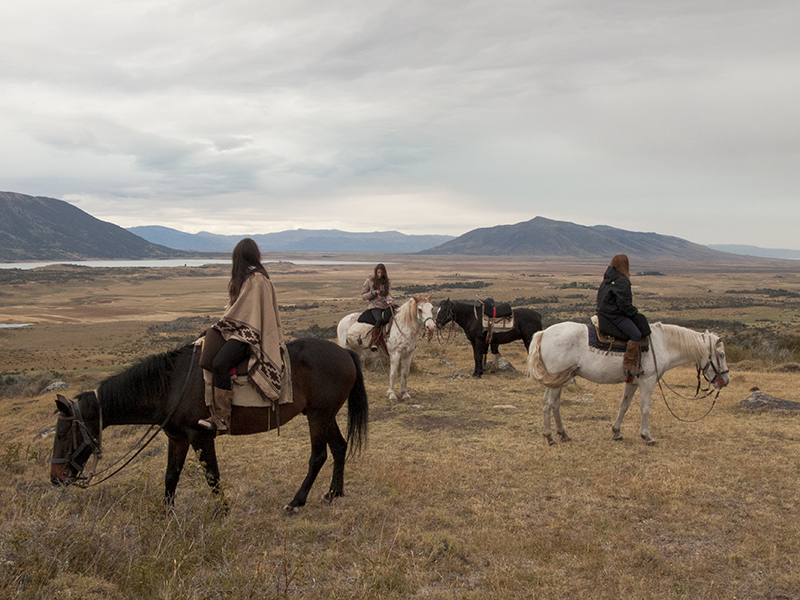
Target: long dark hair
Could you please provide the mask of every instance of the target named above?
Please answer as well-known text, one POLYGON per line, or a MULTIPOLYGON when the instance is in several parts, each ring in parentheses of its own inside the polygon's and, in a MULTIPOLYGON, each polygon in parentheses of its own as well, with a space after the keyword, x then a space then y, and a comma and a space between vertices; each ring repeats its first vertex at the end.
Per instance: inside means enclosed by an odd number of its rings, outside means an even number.
POLYGON ((390 286, 390 280, 385 265, 382 263, 378 263, 374 269, 373 276, 375 288, 381 290, 385 294, 389 292, 390 286), (382 270, 383 275, 380 279, 378 276, 378 269, 382 270))
POLYGON ((269 278, 268 274, 261 262, 261 253, 255 241, 250 238, 244 238, 237 243, 232 253, 232 265, 231 278, 229 284, 229 294, 231 303, 237 299, 243 285, 248 276, 255 272, 258 272, 269 278))
POLYGON ((620 254, 613 257, 611 261, 610 266, 617 270, 620 273, 627 278, 630 279, 629 264, 629 260, 626 254, 620 254))

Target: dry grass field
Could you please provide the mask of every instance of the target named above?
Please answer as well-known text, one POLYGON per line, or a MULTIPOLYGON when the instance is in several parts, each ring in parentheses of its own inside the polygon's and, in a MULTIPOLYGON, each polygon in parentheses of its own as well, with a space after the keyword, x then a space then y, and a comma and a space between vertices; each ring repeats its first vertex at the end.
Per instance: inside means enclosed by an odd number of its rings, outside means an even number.
MULTIPOLYGON (((524 377, 525 349, 520 341, 502 348, 517 370, 471 379, 472 355, 462 332, 420 343, 409 382, 412 401, 390 404, 385 396, 389 377, 378 364, 365 371, 371 411, 367 450, 345 467, 345 496, 330 504, 321 501, 332 473, 329 459, 301 513, 289 517, 281 510, 303 480, 310 451, 306 422, 301 416, 275 433, 219 439, 217 451, 230 510, 220 513, 193 455, 187 461, 173 512, 161 506, 167 442, 161 435, 140 459, 109 481, 86 490, 52 488, 48 478, 55 393, 38 394, 55 379, 67 382, 69 397, 150 354, 167 351, 193 338, 220 313, 225 301, 227 267, 147 269, 52 267, 29 272, 0 271, 0 323, 33 323, 27 327, 0 331, 0 597, 25 599, 230 598, 466 598, 619 598, 800 599, 800 411, 749 411, 737 406, 756 387, 775 397, 800 403, 800 263, 776 262, 766 266, 654 264, 633 266, 635 302, 652 319, 725 333, 732 376, 709 417, 691 424, 673 418, 660 395, 654 397, 650 429, 659 444, 648 448, 638 438, 638 399, 625 419, 622 442, 610 439, 622 386, 600 386, 581 380, 565 389, 562 414, 573 441, 548 447, 542 436, 541 388, 524 377)), ((487 296, 540 310, 547 325, 566 319, 587 319, 605 263, 373 256, 347 257, 370 264, 299 264, 290 261, 322 257, 281 256, 268 265, 277 289, 286 337, 329 333, 341 317, 361 307, 358 292, 374 261, 386 261, 399 301, 410 292, 433 291, 435 299, 474 300, 487 296)), ((107 429, 104 440, 106 461, 127 452, 144 430, 134 426, 107 429)), ((685 400, 666 392, 670 407, 685 420, 702 416, 712 400, 685 400)), ((685 396, 694 393, 694 368, 670 370, 666 381, 685 396)))

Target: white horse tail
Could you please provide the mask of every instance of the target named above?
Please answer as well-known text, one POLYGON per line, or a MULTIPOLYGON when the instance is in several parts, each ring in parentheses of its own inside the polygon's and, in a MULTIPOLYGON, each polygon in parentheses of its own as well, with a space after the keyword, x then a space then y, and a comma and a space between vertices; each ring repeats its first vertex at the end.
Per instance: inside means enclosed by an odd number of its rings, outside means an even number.
POLYGON ((556 373, 550 373, 546 368, 541 357, 541 343, 544 331, 540 331, 535 333, 531 343, 528 357, 526 365, 526 375, 530 378, 540 383, 549 388, 560 388, 565 386, 575 375, 579 368, 575 367, 556 373))

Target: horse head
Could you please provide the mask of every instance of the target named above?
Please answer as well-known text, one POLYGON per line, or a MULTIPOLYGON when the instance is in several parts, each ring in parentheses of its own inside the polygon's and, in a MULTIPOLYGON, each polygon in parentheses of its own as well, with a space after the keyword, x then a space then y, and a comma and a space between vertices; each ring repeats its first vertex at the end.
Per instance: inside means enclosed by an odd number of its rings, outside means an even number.
POLYGON ((428 339, 430 339, 437 327, 437 325, 433 315, 433 306, 431 302, 431 294, 417 299, 417 319, 425 329, 428 339))
POLYGON ((53 485, 69 485, 81 480, 87 483, 90 478, 83 475, 86 464, 92 455, 97 461, 102 455, 101 436, 102 424, 101 426, 102 412, 95 392, 88 392, 78 395, 75 400, 70 400, 59 394, 56 400, 58 420, 54 442, 50 478, 53 485))
POLYGON ((730 379, 729 370, 726 359, 723 339, 706 330, 703 337, 708 339, 708 358, 707 363, 701 368, 703 375, 710 385, 718 388, 722 388, 729 384, 730 379))
POLYGON ((441 329, 451 321, 455 321, 455 304, 448 298, 443 300, 439 307, 436 318, 435 323, 437 329, 441 329))

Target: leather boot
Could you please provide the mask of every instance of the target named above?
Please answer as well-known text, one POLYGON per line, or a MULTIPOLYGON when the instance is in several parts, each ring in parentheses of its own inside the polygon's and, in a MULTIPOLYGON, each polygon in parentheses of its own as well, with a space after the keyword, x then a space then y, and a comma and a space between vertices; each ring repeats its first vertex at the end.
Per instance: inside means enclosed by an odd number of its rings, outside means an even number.
POLYGON ((199 425, 220 435, 228 433, 228 423, 230 418, 233 395, 233 390, 224 390, 217 388, 213 388, 213 401, 210 408, 211 414, 208 419, 202 419, 198 421, 199 425))
POLYGON ((623 368, 626 375, 633 377, 640 375, 644 373, 640 366, 640 342, 629 340, 627 343, 626 350, 623 359, 623 368))
POLYGON ((381 327, 373 327, 371 334, 370 350, 374 352, 378 350, 378 344, 380 336, 381 331, 381 327))

